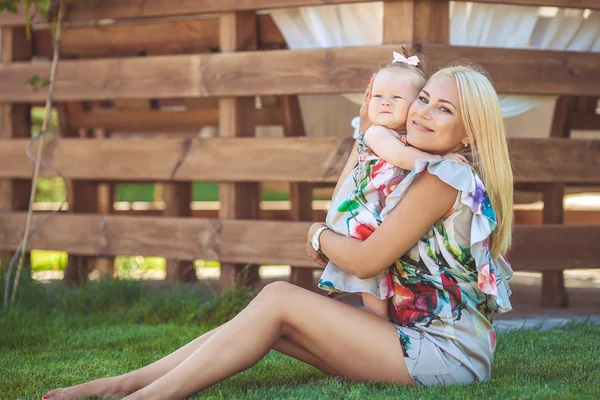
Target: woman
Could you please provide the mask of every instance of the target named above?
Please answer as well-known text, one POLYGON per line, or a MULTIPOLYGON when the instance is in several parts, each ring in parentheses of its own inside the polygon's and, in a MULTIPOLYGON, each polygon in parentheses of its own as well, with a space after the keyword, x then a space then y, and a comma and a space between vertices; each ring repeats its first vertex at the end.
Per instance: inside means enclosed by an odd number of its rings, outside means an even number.
MULTIPOLYGON (((322 229, 323 224, 314 224, 309 230, 307 248, 310 256, 323 266, 327 258, 346 271, 362 278, 373 276, 389 268, 394 278, 394 296, 390 302, 390 321, 284 282, 270 284, 234 319, 194 340, 168 356, 137 371, 49 392, 44 399, 68 399, 94 395, 130 396, 126 399, 174 399, 189 396, 252 366, 273 349, 315 366, 323 372, 359 382, 377 381, 409 385, 468 383, 489 379, 495 342, 491 321, 494 311, 509 311, 507 280, 512 272, 501 256, 509 248, 512 216, 512 175, 497 97, 489 79, 467 66, 442 69, 431 78, 409 111, 407 138, 409 144, 430 153, 439 155, 471 148, 476 176, 467 165, 452 161, 422 163, 399 186, 396 194, 404 198, 371 236, 363 242, 322 229)), ((357 162, 352 154, 344 171, 348 173, 357 162)))

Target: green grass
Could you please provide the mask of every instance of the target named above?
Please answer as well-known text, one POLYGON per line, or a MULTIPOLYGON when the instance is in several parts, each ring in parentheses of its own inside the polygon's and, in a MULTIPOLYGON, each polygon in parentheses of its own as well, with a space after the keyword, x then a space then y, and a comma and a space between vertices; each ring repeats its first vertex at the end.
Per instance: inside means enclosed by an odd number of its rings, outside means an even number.
MULTIPOLYGON (((151 289, 142 281, 99 281, 81 289, 67 290, 59 286, 41 287, 33 282, 25 283, 16 309, 0 317, 0 399, 24 399, 37 398, 50 388, 74 384, 91 379, 119 374, 141 367, 167 354, 206 331, 211 327, 230 318, 247 303, 253 293, 245 290, 230 292, 224 297, 213 297, 210 293, 178 287, 168 291, 151 289)), ((600 398, 600 366, 599 347, 600 327, 588 324, 579 324, 552 331, 515 331, 499 335, 492 382, 457 387, 409 388, 378 384, 355 384, 327 377, 311 367, 273 352, 256 366, 211 388, 195 398, 241 398, 248 399, 285 398, 378 399, 397 398, 401 399, 544 398, 600 398)))
MULTIPOLYGON (((133 272, 146 272, 166 269, 166 259, 162 257, 123 256, 117 256, 115 262, 116 264, 117 276, 122 277, 127 277, 132 276, 133 272)), ((66 267, 69 255, 65 252, 49 250, 32 250, 30 258, 31 267, 33 272, 50 271, 64 271, 66 267)), ((218 268, 221 264, 217 261, 211 260, 196 260, 195 264, 197 268, 218 268)))
MULTIPOLYGON (((141 201, 150 202, 154 200, 154 183, 148 183, 146 184, 121 184, 117 185, 116 192, 117 201, 126 201, 130 202, 137 201, 141 201)), ((218 183, 208 182, 192 183, 192 195, 193 201, 218 201, 218 183)), ((273 191, 262 191, 262 200, 267 201, 280 201, 289 200, 289 193, 273 191)), ((322 199, 323 196, 317 196, 318 199, 322 199)))

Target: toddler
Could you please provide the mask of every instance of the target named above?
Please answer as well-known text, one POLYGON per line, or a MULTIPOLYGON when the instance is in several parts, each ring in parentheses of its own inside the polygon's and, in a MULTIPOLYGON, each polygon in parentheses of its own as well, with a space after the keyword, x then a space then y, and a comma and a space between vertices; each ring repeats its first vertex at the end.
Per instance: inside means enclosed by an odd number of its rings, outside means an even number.
MULTIPOLYGON (((394 52, 394 59, 392 63, 384 67, 373 77, 371 92, 367 94, 368 104, 368 116, 373 125, 358 137, 358 163, 333 196, 326 220, 327 227, 338 233, 365 241, 398 203, 388 204, 387 197, 413 168, 416 160, 426 158, 436 158, 441 156, 435 156, 405 145, 398 150, 397 141, 401 140, 406 131, 406 124, 409 107, 417 97, 426 82, 425 74, 420 66, 421 61, 416 54, 411 54, 410 49, 404 48, 402 54, 394 52), (390 146, 390 141, 394 141, 394 145, 390 146)), ((342 270, 329 260, 319 281, 319 287, 332 293, 345 292, 360 293, 367 310, 388 320, 387 301, 394 294, 391 279, 387 271, 369 279, 360 279, 342 270)), ((461 155, 451 154, 443 157, 463 160, 461 155)))

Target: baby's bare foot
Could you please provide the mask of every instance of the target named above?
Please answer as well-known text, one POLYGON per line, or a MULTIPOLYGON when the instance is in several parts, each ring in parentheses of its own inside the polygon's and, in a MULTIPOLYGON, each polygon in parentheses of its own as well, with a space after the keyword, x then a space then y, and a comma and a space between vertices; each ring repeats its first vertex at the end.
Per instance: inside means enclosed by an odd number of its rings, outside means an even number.
POLYGON ((129 393, 120 389, 119 388, 115 379, 113 378, 105 378, 66 388, 55 389, 42 396, 42 400, 74 400, 92 396, 105 397, 113 397, 120 398, 124 397, 129 393))

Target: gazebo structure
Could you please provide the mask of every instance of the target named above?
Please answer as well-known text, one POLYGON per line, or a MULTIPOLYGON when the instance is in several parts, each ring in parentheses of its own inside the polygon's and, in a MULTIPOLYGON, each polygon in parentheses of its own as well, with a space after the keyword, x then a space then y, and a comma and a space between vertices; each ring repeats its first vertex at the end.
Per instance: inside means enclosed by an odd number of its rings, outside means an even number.
MULTIPOLYGON (((312 270, 317 267, 305 255, 305 239, 310 220, 323 220, 324 211, 312 209, 314 188, 334 186, 352 147, 349 117, 358 111, 349 100, 362 91, 378 64, 388 61, 397 44, 414 43, 426 57, 430 72, 457 60, 469 60, 487 69, 501 95, 557 96, 549 137, 509 137, 509 144, 518 192, 538 193, 544 200, 543 212, 516 210, 514 245, 509 257, 516 271, 543 271, 543 304, 562 307, 568 303, 561 272, 566 269, 600 267, 600 214, 588 212, 578 224, 565 224, 563 197, 567 189, 600 186, 600 140, 569 138, 572 130, 600 130, 597 106, 600 93, 600 2, 593 0, 477 0, 469 7, 494 4, 527 6, 538 14, 538 7, 575 7, 582 16, 575 34, 591 36, 589 46, 575 49, 549 42, 546 50, 509 43, 493 44, 488 30, 478 44, 452 30, 450 15, 467 25, 492 24, 493 34, 509 35, 490 13, 474 22, 472 9, 462 9, 467 2, 442 0, 357 1, 347 0, 269 0, 169 1, 109 0, 89 2, 81 0, 69 4, 61 45, 55 97, 60 129, 44 152, 44 161, 56 167, 73 185, 68 212, 57 214, 32 235, 29 248, 63 250, 71 255, 64 279, 70 284, 83 283, 94 267, 110 277, 116 255, 166 256, 168 281, 194 281, 193 259, 208 259, 221 261, 221 287, 226 290, 248 265, 279 264, 292 265, 292 282, 307 287, 313 285, 312 270), (355 13, 353 22, 339 20, 342 38, 369 26, 372 15, 376 33, 361 43, 330 42, 322 37, 320 46, 290 42, 309 24, 323 23, 323 32, 331 32, 333 25, 302 8, 306 21, 291 20, 297 7, 329 8, 327 14, 338 15, 334 7, 354 3, 377 6, 367 19, 355 13), (164 210, 120 211, 113 207, 115 184, 127 182, 161 182, 164 210), (290 205, 284 210, 261 210, 261 184, 265 181, 289 185, 290 205), (219 182, 219 206, 212 210, 191 210, 192 182, 219 182)), ((35 24, 30 42, 25 37, 24 16, 5 13, 0 14, 1 39, 0 90, 0 251, 14 252, 23 235, 33 164, 24 154, 31 135, 30 109, 45 102, 44 90, 35 91, 25 83, 32 75, 48 76, 52 51, 49 31, 42 23, 35 24)), ((243 274, 249 283, 257 278, 256 267, 243 274)), ((531 30, 553 23, 551 15, 531 30)), ((53 176, 51 169, 43 169, 43 176, 53 176)), ((519 21, 510 30, 520 29, 519 21)))

